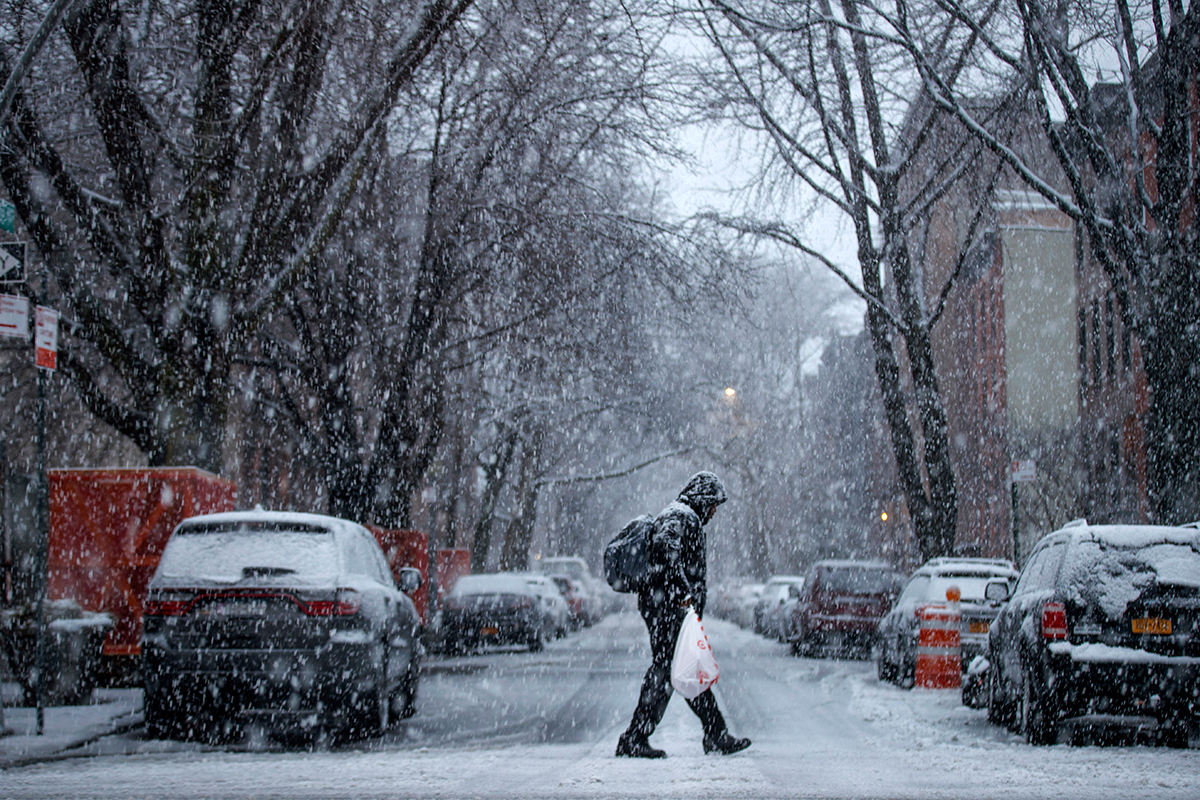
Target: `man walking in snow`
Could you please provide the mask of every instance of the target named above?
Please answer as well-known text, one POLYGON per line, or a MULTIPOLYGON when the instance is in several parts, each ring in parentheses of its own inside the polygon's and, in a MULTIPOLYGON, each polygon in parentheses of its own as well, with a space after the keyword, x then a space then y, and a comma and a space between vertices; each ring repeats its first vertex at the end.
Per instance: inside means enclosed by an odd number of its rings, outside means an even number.
MULTIPOLYGON (((678 497, 657 516, 649 541, 650 579, 638 595, 638 607, 649 632, 652 660, 642 683, 638 704, 628 728, 619 739, 615 755, 644 758, 662 758, 666 752, 650 746, 648 739, 662 718, 671 695, 670 672, 676 641, 689 605, 702 617, 706 600, 706 542, 703 527, 712 517, 717 507, 727 499, 723 484, 714 473, 703 471, 693 475, 678 497)), ((730 754, 750 747, 750 739, 731 737, 711 689, 686 702, 703 724, 703 751, 730 754)))

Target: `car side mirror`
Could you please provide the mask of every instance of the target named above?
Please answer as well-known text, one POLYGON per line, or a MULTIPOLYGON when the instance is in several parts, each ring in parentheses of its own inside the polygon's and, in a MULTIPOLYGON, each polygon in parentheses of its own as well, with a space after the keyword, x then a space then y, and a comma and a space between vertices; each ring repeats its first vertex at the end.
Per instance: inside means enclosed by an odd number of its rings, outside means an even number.
POLYGON ((791 598, 799 598, 801 594, 801 590, 799 586, 793 585, 788 586, 788 596, 791 598))
POLYGON ((423 581, 421 573, 418 569, 410 567, 406 567, 399 570, 398 583, 398 588, 403 592, 407 594, 413 593, 422 585, 423 581))
POLYGON ((985 588, 985 598, 991 602, 1003 602, 1009 599, 1010 594, 1009 585, 1005 582, 997 581, 988 583, 985 588))

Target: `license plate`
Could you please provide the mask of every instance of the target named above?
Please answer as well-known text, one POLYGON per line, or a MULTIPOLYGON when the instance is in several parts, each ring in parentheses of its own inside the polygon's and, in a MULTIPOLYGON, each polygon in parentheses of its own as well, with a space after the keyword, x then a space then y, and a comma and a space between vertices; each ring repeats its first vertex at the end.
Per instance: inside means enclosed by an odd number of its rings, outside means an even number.
POLYGON ((267 602, 259 600, 232 600, 230 601, 216 601, 208 604, 202 613, 206 615, 228 617, 265 617, 268 610, 267 602))
POLYGON ((483 636, 494 636, 498 634, 500 630, 496 627, 490 626, 485 626, 480 629, 480 634, 483 636))
POLYGON ((1172 623, 1171 619, 1157 618, 1132 619, 1132 632, 1136 634, 1169 635, 1172 633, 1172 623))
POLYGON ((986 634, 989 630, 989 621, 970 621, 968 627, 969 633, 976 634, 986 634))

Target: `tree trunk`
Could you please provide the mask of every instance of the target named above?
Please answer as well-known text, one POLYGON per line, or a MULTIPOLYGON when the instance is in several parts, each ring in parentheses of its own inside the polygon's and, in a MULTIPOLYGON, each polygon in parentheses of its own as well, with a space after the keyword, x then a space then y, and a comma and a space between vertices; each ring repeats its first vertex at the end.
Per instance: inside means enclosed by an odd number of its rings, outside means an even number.
POLYGON ((507 527, 502 548, 500 570, 521 571, 528 569, 528 554, 531 547, 533 531, 536 520, 536 508, 540 485, 537 480, 545 438, 545 430, 538 424, 523 446, 517 491, 520 502, 519 510, 507 527))
POLYGON ((485 486, 481 499, 480 507, 471 546, 471 562, 474 569, 484 569, 487 563, 491 542, 491 533, 497 501, 504 487, 507 471, 512 462, 519 437, 519 433, 514 427, 503 434, 495 460, 483 466, 485 477, 485 486))

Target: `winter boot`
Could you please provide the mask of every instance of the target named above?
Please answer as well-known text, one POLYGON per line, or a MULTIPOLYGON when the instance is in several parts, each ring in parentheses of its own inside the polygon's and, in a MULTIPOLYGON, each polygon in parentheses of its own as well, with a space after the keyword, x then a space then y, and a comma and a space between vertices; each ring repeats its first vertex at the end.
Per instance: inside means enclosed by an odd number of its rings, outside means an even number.
POLYGON ((726 731, 715 737, 704 736, 703 745, 704 752, 708 754, 715 751, 723 755, 733 754, 749 747, 752 741, 747 738, 735 738, 726 731))
POLYGON ((662 758, 666 756, 665 751, 651 747, 647 739, 630 735, 628 732, 621 735, 619 739, 615 755, 619 757, 646 758, 662 758))

